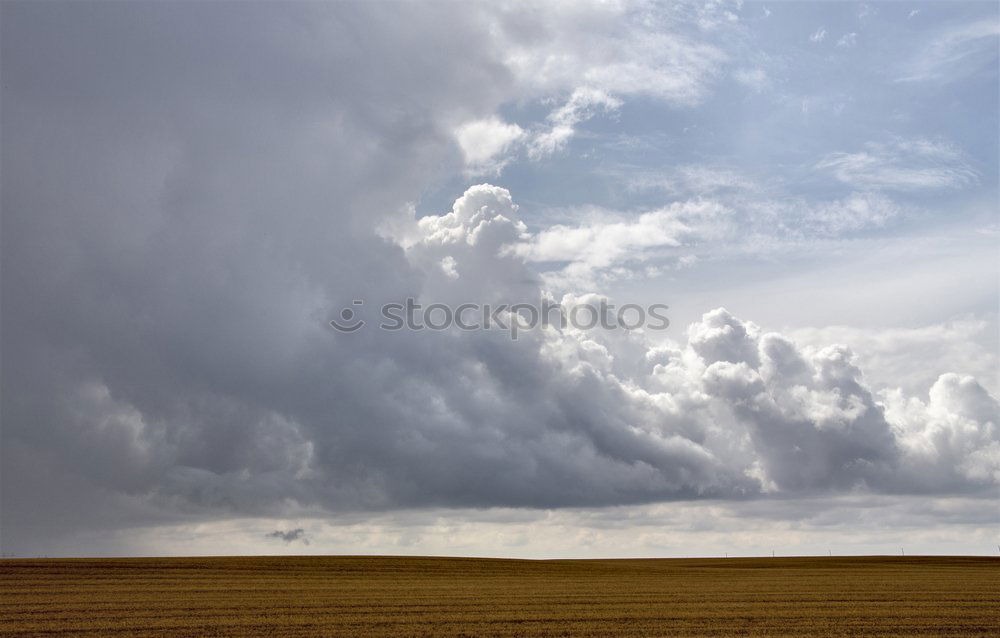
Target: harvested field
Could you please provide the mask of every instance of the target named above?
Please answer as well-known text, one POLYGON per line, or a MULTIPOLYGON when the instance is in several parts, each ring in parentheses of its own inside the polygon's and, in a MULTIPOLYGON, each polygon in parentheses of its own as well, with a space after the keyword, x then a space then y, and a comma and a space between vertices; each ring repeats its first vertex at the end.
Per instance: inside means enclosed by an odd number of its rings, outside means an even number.
POLYGON ((56 559, 0 561, 0 634, 5 636, 82 635, 175 636, 179 635, 224 636, 775 636, 783 635, 1000 636, 1000 559, 965 557, 874 557, 840 558, 584 560, 529 561, 496 559, 372 557, 237 557, 225 558, 56 559))

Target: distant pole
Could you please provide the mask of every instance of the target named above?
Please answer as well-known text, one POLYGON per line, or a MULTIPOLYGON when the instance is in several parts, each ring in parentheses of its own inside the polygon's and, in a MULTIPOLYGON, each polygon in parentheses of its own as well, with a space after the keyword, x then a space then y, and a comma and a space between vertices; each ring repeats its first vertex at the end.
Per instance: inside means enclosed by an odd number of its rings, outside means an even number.
POLYGON ((829 552, 829 556, 832 557, 832 550, 828 550, 829 552))
POLYGON ((772 548, 772 558, 776 557, 775 556, 775 552, 772 548))
POLYGON ((904 556, 905 556, 905 552, 903 548, 901 548, 901 555, 904 556))

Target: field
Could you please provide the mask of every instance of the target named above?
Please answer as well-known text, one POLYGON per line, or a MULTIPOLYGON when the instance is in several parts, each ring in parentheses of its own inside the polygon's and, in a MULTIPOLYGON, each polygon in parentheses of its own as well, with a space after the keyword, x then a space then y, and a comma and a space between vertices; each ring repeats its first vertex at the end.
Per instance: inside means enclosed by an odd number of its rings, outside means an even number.
POLYGON ((963 557, 911 557, 529 561, 491 559, 371 557, 250 557, 246 558, 34 559, 0 561, 0 636, 30 636, 55 634, 153 636, 636 636, 659 635, 722 636, 755 635, 1000 636, 1000 559, 963 557))

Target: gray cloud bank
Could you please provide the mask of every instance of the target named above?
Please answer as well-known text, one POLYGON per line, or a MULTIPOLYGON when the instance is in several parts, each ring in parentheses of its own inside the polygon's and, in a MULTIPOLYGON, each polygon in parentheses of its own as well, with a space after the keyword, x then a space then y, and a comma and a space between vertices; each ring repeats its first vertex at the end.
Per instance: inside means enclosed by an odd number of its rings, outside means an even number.
MULTIPOLYGON (((538 331, 515 342, 495 333, 333 333, 325 323, 359 297, 373 307, 412 296, 438 301, 536 301, 544 286, 517 247, 533 243, 509 192, 487 184, 468 189, 450 213, 416 219, 407 207, 446 168, 459 171, 464 160, 451 132, 461 121, 488 116, 523 79, 500 54, 498 38, 517 32, 524 48, 548 42, 545 30, 520 29, 509 14, 485 20, 480 10, 451 4, 226 5, 4 3, 3 8, 2 494, 4 546, 33 547, 73 529, 157 524, 190 519, 422 507, 540 507, 595 506, 706 498, 747 499, 773 493, 994 493, 1000 476, 998 402, 971 377, 943 374, 924 398, 870 389, 844 346, 808 350, 720 309, 706 313, 677 347, 654 346, 642 335, 538 331)), ((656 88, 695 100, 707 79, 700 74, 685 85, 656 88)))

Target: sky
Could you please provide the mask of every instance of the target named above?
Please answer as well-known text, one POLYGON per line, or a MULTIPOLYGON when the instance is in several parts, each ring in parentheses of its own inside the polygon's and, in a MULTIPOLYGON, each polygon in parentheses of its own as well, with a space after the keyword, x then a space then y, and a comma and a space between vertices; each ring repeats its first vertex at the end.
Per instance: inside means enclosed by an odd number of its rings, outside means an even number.
POLYGON ((9 2, 0 4, 0 279, 0 548, 5 556, 276 554, 408 554, 557 557, 855 554, 993 554, 1000 539, 1000 300, 998 176, 998 5, 992 2, 225 3, 9 2), (550 325, 512 335, 501 330, 383 330, 378 308, 409 298, 425 304, 665 304, 669 327, 609 330, 550 325), (366 325, 350 333, 330 326, 346 313, 366 325))

